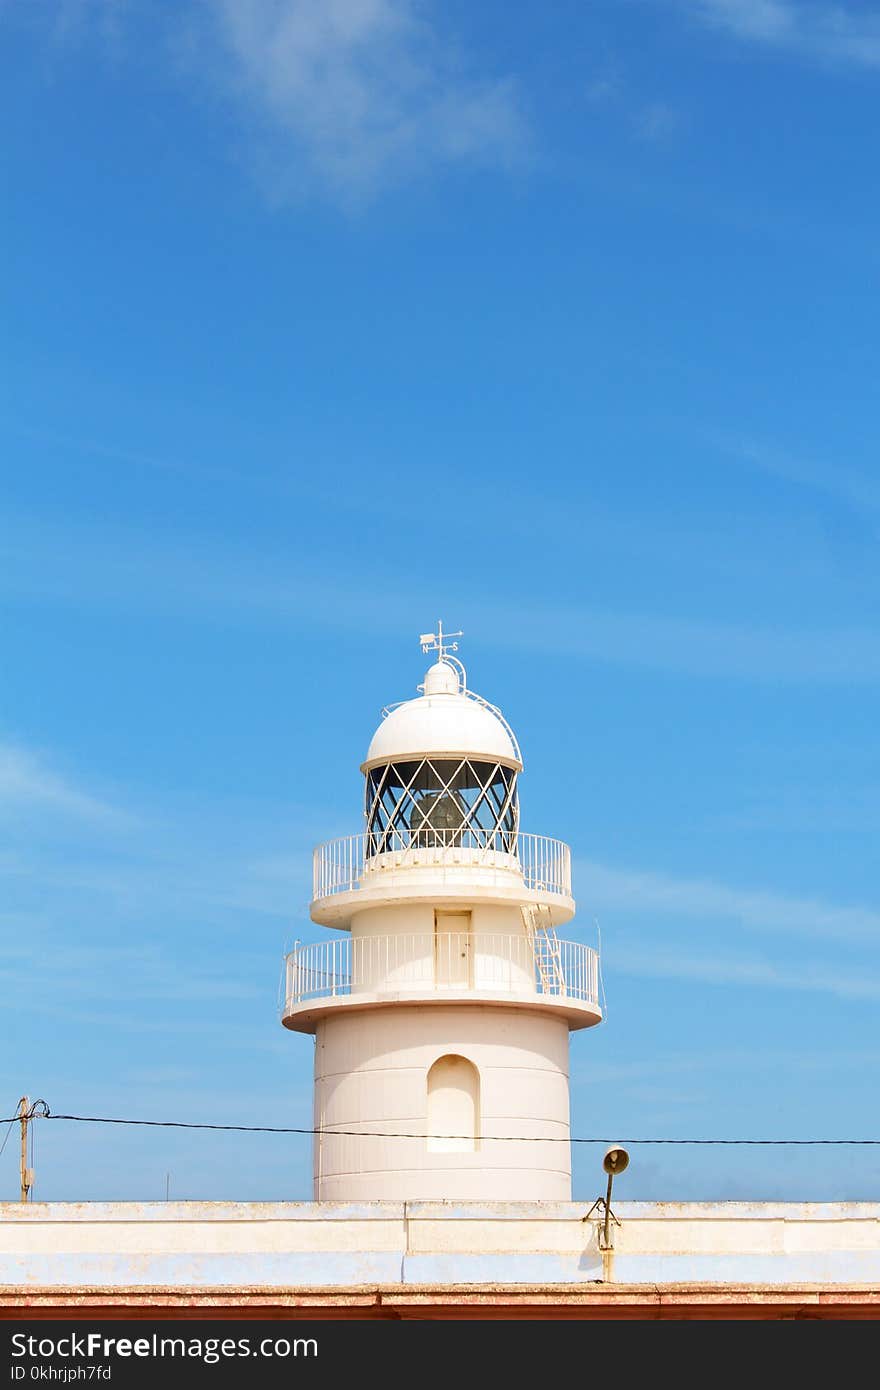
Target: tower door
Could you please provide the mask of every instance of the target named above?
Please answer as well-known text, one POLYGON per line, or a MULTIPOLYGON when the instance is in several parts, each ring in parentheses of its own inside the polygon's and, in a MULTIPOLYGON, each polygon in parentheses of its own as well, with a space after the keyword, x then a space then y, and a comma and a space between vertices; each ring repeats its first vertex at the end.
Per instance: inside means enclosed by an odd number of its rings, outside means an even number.
POLYGON ((452 987, 469 988, 472 982, 472 945, 471 914, 467 912, 454 912, 436 911, 435 918, 434 949, 435 983, 438 987, 452 987))

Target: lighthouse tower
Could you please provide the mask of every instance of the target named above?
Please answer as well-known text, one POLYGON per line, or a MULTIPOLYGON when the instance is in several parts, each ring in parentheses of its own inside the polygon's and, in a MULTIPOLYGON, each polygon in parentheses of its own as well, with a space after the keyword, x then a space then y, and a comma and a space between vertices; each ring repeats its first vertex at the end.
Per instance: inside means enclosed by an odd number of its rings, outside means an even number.
POLYGON ((520 830, 517 780, 523 765, 517 738, 499 710, 468 688, 465 671, 443 626, 421 638, 422 650, 435 656, 416 697, 386 709, 360 769, 365 777, 365 824, 362 832, 321 845, 315 850, 312 919, 338 934, 317 944, 297 945, 287 959, 283 1025, 315 1036, 314 1185, 316 1200, 570 1200, 568 1032, 600 1022, 597 954, 584 944, 560 939, 556 929, 574 917, 568 845, 520 830))

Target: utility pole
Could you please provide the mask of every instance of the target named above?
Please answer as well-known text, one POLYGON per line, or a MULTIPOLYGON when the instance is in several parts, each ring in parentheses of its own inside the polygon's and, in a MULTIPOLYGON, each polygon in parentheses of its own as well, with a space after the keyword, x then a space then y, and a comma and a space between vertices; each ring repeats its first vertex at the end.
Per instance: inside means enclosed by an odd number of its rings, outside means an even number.
POLYGON ((23 1095, 19 1103, 19 1114, 21 1130, 20 1153, 20 1200, 26 1203, 29 1199, 29 1193, 33 1183, 33 1170, 27 1167, 27 1126, 31 1115, 28 1097, 23 1095))
MULTIPOLYGON (((50 1113, 47 1103, 40 1099, 31 1104, 27 1096, 20 1098, 18 1114, 21 1130, 20 1153, 20 1201, 25 1202, 30 1201, 30 1194, 34 1185, 34 1168, 28 1166, 27 1155, 28 1125, 36 1117, 47 1118, 50 1113)), ((33 1155, 33 1143, 31 1151, 33 1155)))

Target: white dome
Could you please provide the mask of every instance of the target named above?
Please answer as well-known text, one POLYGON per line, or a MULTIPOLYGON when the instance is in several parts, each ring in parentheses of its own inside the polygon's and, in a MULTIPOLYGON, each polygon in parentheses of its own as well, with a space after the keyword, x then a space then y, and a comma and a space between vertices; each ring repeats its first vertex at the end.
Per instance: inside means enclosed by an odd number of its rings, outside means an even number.
POLYGON ((427 696, 441 694, 458 694, 460 690, 460 680, 457 672, 448 662, 439 661, 428 669, 422 689, 427 696))
POLYGON ((375 764, 427 756, 469 756, 522 769, 519 753, 509 731, 501 719, 479 700, 462 693, 432 693, 438 683, 447 679, 435 666, 428 673, 425 684, 429 693, 395 707, 382 722, 373 737, 361 770, 366 771, 375 764))

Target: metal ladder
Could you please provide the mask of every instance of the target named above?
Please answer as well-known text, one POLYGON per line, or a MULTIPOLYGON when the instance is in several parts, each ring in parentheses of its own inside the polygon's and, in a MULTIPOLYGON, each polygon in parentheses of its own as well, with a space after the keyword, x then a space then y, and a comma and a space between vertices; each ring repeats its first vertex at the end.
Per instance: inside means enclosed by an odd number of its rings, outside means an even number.
POLYGON ((562 967, 561 952, 555 929, 551 925, 552 915, 549 907, 543 904, 522 905, 521 912, 527 937, 532 947, 535 962, 541 982, 542 992, 549 995, 566 992, 564 973, 562 967))

